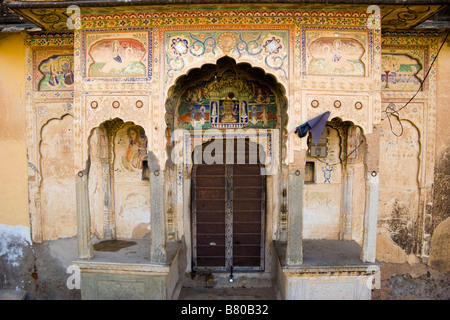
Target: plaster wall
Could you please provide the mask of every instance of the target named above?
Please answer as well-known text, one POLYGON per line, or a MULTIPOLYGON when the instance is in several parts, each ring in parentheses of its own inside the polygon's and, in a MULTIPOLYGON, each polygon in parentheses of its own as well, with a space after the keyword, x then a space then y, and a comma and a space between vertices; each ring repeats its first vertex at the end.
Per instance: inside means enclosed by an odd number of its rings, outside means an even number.
MULTIPOLYGON (((433 191, 443 190, 442 186, 436 189, 435 178, 435 158, 437 150, 442 150, 443 144, 438 143, 439 139, 443 142, 446 138, 438 138, 445 129, 437 127, 437 123, 446 117, 441 112, 438 95, 439 87, 445 86, 445 82, 440 82, 441 71, 439 64, 448 59, 444 50, 439 55, 437 63, 432 64, 442 42, 442 35, 437 32, 410 32, 404 34, 392 32, 383 33, 381 85, 382 103, 380 134, 380 187, 377 242, 377 257, 378 261, 401 263, 408 262, 412 264, 429 259, 431 245, 432 221, 436 212, 433 201, 433 191)), ((445 66, 442 70, 445 74, 445 66)))
POLYGON ((51 240, 59 238, 71 237, 76 236, 77 230, 75 188, 73 173, 73 117, 69 115, 62 119, 51 120, 42 130, 40 150, 42 164, 41 167, 41 173, 44 178, 41 185, 41 204, 43 235, 44 239, 51 240))
MULTIPOLYGON (((439 269, 444 272, 450 272, 450 249, 449 245, 450 211, 450 198, 448 190, 450 189, 450 136, 447 134, 437 134, 436 141, 436 151, 434 185, 433 206, 433 213, 432 218, 427 220, 426 228, 431 235, 430 254, 429 264, 439 269)), ((437 91, 436 132, 448 132, 448 120, 450 109, 450 80, 449 76, 450 68, 450 46, 447 39, 447 43, 443 46, 438 60, 437 91)))
POLYGON ((341 164, 339 163, 340 141, 337 131, 335 129, 327 128, 324 130, 329 130, 327 146, 328 148, 328 153, 326 158, 320 158, 320 159, 308 157, 306 161, 310 161, 314 163, 314 182, 310 184, 305 184, 304 198, 303 225, 303 235, 305 239, 339 239, 339 233, 341 194, 341 173, 341 164))
POLYGON ((0 122, 0 181, 3 181, 0 185, 0 223, 8 225, 17 225, 30 227, 30 222, 28 208, 27 173, 26 125, 24 120, 25 108, 25 55, 24 36, 20 33, 3 33, 0 38, 0 111, 2 115, 0 122))

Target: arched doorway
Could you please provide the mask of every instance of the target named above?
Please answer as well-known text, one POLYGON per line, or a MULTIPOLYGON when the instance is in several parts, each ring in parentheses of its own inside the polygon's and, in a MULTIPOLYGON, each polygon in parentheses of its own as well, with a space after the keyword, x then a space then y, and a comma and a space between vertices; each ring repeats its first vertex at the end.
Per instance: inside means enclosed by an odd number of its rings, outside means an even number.
MULTIPOLYGON (((165 108, 167 152, 172 156, 165 167, 175 173, 171 182, 176 195, 173 206, 177 219, 170 218, 179 224, 178 230, 182 231, 185 236, 187 247, 188 271, 203 269, 214 271, 229 271, 232 264, 234 270, 257 271, 268 270, 267 263, 270 259, 270 242, 280 223, 274 215, 279 209, 278 194, 284 188, 279 186, 282 181, 282 163, 286 157, 287 123, 287 101, 285 89, 273 75, 268 74, 262 69, 253 67, 247 63, 237 63, 233 58, 223 57, 215 64, 205 64, 200 68, 192 70, 177 80, 175 85, 169 88, 165 108), (192 175, 203 176, 202 170, 219 170, 211 176, 233 176, 232 172, 239 172, 240 167, 213 167, 209 161, 192 161, 192 155, 194 150, 207 151, 217 142, 212 139, 223 139, 228 141, 230 137, 248 138, 249 146, 261 145, 266 159, 257 163, 266 165, 251 169, 257 171, 266 170, 265 175, 261 173, 260 177, 252 177, 258 184, 264 196, 259 200, 264 199, 266 193, 274 200, 266 203, 259 202, 259 214, 263 205, 266 219, 259 223, 261 229, 258 233, 259 242, 246 243, 239 240, 234 244, 235 254, 231 251, 224 255, 225 243, 205 238, 203 250, 221 252, 220 257, 215 262, 207 263, 200 268, 197 259, 199 251, 196 245, 195 225, 196 221, 192 209, 195 194, 198 190, 198 185, 192 175), (239 250, 248 250, 244 255, 246 260, 236 265, 239 250), (243 243, 242 248, 238 249, 238 245, 243 243)), ((233 179, 229 177, 227 190, 223 179, 223 192, 235 192, 237 196, 241 195, 236 183, 231 184, 233 179)), ((222 226, 213 225, 223 230, 226 221, 221 217, 222 226)), ((253 157, 252 152, 246 155, 244 151, 239 157, 253 157)), ((240 179, 246 182, 252 180, 236 176, 236 182, 240 179)), ((220 199, 224 208, 225 195, 221 194, 220 199)), ((212 203, 205 198, 204 202, 212 207, 212 203)), ((219 221, 205 221, 210 223, 219 223, 219 221)), ((211 177, 203 177, 210 182, 211 177)), ((247 223, 253 228, 255 223, 247 223)), ((245 162, 235 164, 243 165, 245 162)))
POLYGON ((194 270, 226 271, 231 270, 264 270, 264 249, 266 189, 266 183, 262 168, 264 154, 259 152, 259 146, 252 143, 247 139, 239 139, 233 138, 231 142, 224 139, 212 141, 204 144, 194 152, 194 157, 201 151, 205 156, 205 149, 212 144, 216 144, 212 154, 216 161, 212 164, 207 163, 204 159, 193 166, 192 173, 192 200, 191 204, 193 227, 193 266, 194 270))

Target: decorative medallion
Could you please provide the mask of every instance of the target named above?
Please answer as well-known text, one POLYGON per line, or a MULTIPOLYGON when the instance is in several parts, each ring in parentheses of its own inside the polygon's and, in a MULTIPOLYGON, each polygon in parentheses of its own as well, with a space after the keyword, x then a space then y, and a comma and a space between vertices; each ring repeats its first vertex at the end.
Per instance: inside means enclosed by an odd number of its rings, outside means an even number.
POLYGON ((113 108, 119 108, 120 104, 118 101, 114 101, 112 104, 113 108))
POLYGON ((363 107, 362 103, 358 101, 358 102, 355 103, 355 108, 359 110, 363 107))
POLYGON ((45 117, 46 116, 48 112, 48 108, 46 106, 43 106, 39 107, 38 111, 38 115, 41 117, 45 117))
POLYGON ((90 105, 92 109, 96 109, 98 106, 98 102, 96 101, 92 101, 90 104, 90 105))
POLYGON ((334 102, 334 107, 336 108, 340 108, 341 106, 341 101, 337 100, 335 101, 334 102))
POLYGON ((143 103, 141 100, 137 100, 136 103, 136 107, 138 108, 142 108, 144 104, 143 103))
POLYGON ((224 32, 219 36, 218 43, 219 48, 227 55, 234 47, 236 44, 236 37, 234 33, 228 32, 224 32))
POLYGON ((182 56, 186 54, 188 51, 189 47, 189 43, 187 39, 183 37, 174 37, 176 38, 172 38, 171 41, 170 47, 172 48, 172 52, 176 55, 178 56, 182 56))
POLYGON ((271 37, 266 39, 262 47, 266 50, 264 51, 270 55, 273 54, 278 54, 283 47, 282 44, 282 39, 278 37, 273 36, 271 37))
POLYGON ((319 104, 318 100, 313 100, 311 101, 311 105, 313 108, 317 108, 319 105, 319 104))

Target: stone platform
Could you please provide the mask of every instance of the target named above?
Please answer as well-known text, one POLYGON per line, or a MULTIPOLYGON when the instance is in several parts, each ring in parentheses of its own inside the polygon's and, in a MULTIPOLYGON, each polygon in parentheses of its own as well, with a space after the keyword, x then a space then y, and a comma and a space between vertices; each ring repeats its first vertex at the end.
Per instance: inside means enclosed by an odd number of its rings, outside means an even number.
POLYGON ((371 289, 379 285, 379 277, 380 267, 378 263, 365 263, 360 260, 361 248, 355 241, 323 240, 303 240, 302 246, 303 250, 303 263, 299 265, 286 265, 285 260, 286 248, 285 243, 274 241, 273 248, 275 252, 272 262, 275 288, 281 299, 291 300, 318 299, 323 300, 327 299, 360 300, 371 300, 371 289))
POLYGON ((80 268, 81 276, 81 294, 83 300, 169 300, 177 297, 181 288, 180 280, 185 268, 185 253, 182 243, 178 241, 166 243, 167 259, 165 263, 156 264, 149 261, 150 239, 139 239, 137 240, 128 240, 123 242, 131 241, 135 244, 112 251, 95 251, 92 259, 75 261, 72 263, 80 268))
POLYGON ((370 299, 374 280, 379 280, 379 265, 375 263, 363 263, 360 258, 361 248, 355 241, 323 240, 302 240, 303 260, 302 265, 288 266, 285 262, 286 247, 284 242, 273 241, 271 250, 272 254, 269 266, 264 272, 234 272, 234 281, 229 283, 229 273, 196 273, 186 274, 186 249, 182 242, 170 242, 166 243, 167 255, 167 263, 155 264, 149 262, 150 239, 125 240, 123 247, 113 245, 104 251, 94 251, 94 258, 87 260, 78 260, 73 263, 80 267, 82 299, 146 299, 155 300, 159 299, 200 300, 277 300, 330 299, 370 299))

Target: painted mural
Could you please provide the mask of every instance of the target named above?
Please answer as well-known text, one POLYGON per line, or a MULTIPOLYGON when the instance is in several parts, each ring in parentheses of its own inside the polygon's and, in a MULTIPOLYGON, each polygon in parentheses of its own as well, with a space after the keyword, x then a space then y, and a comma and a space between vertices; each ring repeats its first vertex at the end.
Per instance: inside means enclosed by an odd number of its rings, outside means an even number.
MULTIPOLYGON (((306 76, 345 76, 368 77, 372 76, 373 60, 373 53, 372 49, 375 41, 373 32, 367 30, 354 28, 352 29, 343 27, 331 30, 325 27, 318 27, 313 26, 303 28, 300 34, 301 38, 301 45, 306 49, 301 52, 300 59, 303 71, 302 78, 306 80, 306 76)), ((381 49, 378 45, 376 49, 381 49)))
POLYGON ((38 69, 43 76, 43 78, 39 81, 38 88, 39 91, 59 90, 65 90, 73 88, 74 81, 73 64, 73 55, 56 55, 48 58, 42 61, 38 69))
POLYGON ((89 53, 93 60, 93 61, 89 67, 89 71, 88 73, 90 77, 100 77, 145 76, 146 72, 146 66, 141 62, 145 55, 146 51, 143 44, 136 40, 132 39, 115 39, 113 40, 102 40, 93 45, 90 49, 89 53))
POLYGON ((201 84, 190 88, 184 93, 177 111, 177 117, 178 127, 189 130, 198 129, 209 129, 213 128, 220 129, 255 128, 275 128, 277 124, 277 107, 274 94, 267 86, 258 86, 249 81, 241 79, 237 79, 233 73, 224 73, 223 77, 215 78, 205 84, 201 84))
POLYGON ((121 30, 117 32, 109 32, 83 32, 82 39, 82 45, 85 51, 85 58, 82 62, 83 75, 86 80, 101 79, 119 81, 128 80, 133 81, 137 79, 147 78, 151 78, 151 50, 148 49, 151 44, 151 33, 149 30, 143 31, 140 29, 130 29, 130 31, 121 30))
POLYGON ((143 128, 139 126, 131 125, 118 130, 115 141, 115 149, 116 165, 115 172, 124 174, 138 172, 139 176, 141 174, 143 166, 143 161, 147 156, 147 145, 148 141, 143 128))
POLYGON ((75 79, 74 72, 74 63, 73 48, 67 47, 57 47, 53 45, 46 48, 44 47, 33 48, 32 72, 32 76, 28 76, 27 79, 32 86, 33 90, 42 92, 42 94, 49 93, 72 91, 75 79))
POLYGON ((382 54, 382 72, 381 76, 382 86, 382 90, 405 91, 416 91, 421 87, 422 81, 418 76, 422 68, 419 61, 407 55, 401 54, 382 54))
POLYGON ((177 31, 176 36, 172 30, 165 33, 165 46, 166 82, 173 77, 175 73, 194 63, 201 63, 205 58, 218 57, 227 55, 236 59, 244 58, 252 61, 257 64, 261 64, 270 69, 281 79, 288 79, 288 32, 284 30, 244 30, 240 31, 218 30, 194 30, 189 32, 177 31))
POLYGON ((114 183, 114 200, 116 227, 116 237, 129 238, 135 237, 142 238, 150 231, 150 189, 148 179, 143 179, 143 163, 147 158, 147 153, 148 141, 144 129, 140 126, 129 123, 122 123, 122 126, 119 121, 115 124, 119 126, 115 134, 113 147, 114 167, 113 179, 114 183))
POLYGON ((309 67, 308 73, 312 75, 342 75, 346 76, 350 75, 365 76, 365 68, 364 64, 361 60, 365 50, 362 44, 356 40, 351 38, 335 37, 333 38, 323 37, 311 42, 309 46, 309 51, 312 57, 308 67, 309 67))

